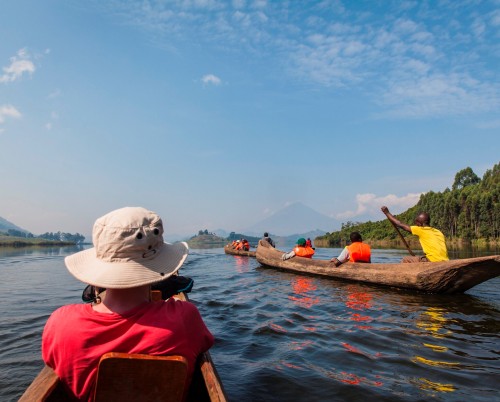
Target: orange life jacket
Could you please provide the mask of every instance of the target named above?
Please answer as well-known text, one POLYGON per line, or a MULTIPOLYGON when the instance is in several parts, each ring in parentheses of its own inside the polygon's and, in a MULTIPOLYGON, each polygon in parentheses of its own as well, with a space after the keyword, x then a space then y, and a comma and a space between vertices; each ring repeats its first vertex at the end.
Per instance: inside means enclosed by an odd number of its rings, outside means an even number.
POLYGON ((371 263, 371 249, 369 245, 365 243, 359 242, 354 242, 347 247, 349 251, 349 262, 360 262, 371 263))
POLYGON ((298 256, 308 258, 312 258, 312 257, 316 251, 310 247, 304 246, 306 247, 296 246, 294 249, 295 255, 298 256))
POLYGON ((249 251, 250 247, 249 242, 244 242, 242 246, 242 247, 245 251, 249 251))

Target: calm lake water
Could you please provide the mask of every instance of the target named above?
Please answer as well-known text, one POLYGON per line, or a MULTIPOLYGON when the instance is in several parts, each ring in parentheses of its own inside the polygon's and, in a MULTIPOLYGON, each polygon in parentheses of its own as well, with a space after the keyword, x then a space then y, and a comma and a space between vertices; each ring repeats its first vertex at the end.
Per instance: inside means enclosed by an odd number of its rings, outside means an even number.
MULTIPOLYGON (((217 339, 211 353, 230 401, 238 401, 485 401, 499 400, 500 358, 500 278, 493 279, 459 295, 432 295, 285 273, 261 267, 254 258, 226 256, 222 249, 193 250, 179 274, 194 278, 195 284, 189 299, 198 306, 205 321, 217 339)), ((78 249, 72 248, 38 249, 0 249, 0 309, 0 401, 16 401, 42 367, 40 347, 42 329, 50 313, 61 305, 80 302, 84 286, 67 272, 62 259, 78 249)), ((374 250, 373 262, 397 262, 406 252, 402 250, 374 250)), ((319 249, 314 257, 326 259, 338 255, 340 249, 319 249)))

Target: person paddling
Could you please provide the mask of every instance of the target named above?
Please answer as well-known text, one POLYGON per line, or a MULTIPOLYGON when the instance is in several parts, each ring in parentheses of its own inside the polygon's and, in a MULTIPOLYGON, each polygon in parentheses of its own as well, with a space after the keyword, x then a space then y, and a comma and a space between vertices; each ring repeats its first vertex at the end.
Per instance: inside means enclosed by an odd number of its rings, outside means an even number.
POLYGON ((381 210, 393 224, 400 228, 417 236, 418 237, 424 253, 424 256, 407 256, 402 259, 402 262, 432 262, 445 261, 449 260, 444 234, 439 230, 430 226, 430 215, 426 212, 420 212, 415 219, 415 225, 411 226, 401 222, 391 214, 386 206, 382 206, 381 210))

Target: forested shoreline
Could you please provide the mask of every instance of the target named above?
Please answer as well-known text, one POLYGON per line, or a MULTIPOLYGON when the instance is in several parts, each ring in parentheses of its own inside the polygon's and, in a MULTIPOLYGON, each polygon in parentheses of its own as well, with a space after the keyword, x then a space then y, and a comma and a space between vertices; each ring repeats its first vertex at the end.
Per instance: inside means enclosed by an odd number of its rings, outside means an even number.
MULTIPOLYGON (((482 179, 477 176, 469 166, 457 173, 451 189, 447 188, 442 192, 430 192, 423 194, 417 204, 397 216, 398 220, 412 225, 416 216, 421 210, 429 213, 431 217, 431 226, 438 228, 443 232, 450 246, 471 245, 481 247, 500 246, 500 162, 491 169, 486 171, 482 179)), ((341 230, 326 234, 315 239, 315 244, 320 247, 336 247, 345 245, 351 231, 359 231, 366 242, 378 245, 390 245, 399 244, 403 246, 398 234, 388 220, 384 219, 376 222, 347 222, 342 224, 341 230)), ((415 237, 405 231, 401 232, 412 246, 420 246, 415 237)))

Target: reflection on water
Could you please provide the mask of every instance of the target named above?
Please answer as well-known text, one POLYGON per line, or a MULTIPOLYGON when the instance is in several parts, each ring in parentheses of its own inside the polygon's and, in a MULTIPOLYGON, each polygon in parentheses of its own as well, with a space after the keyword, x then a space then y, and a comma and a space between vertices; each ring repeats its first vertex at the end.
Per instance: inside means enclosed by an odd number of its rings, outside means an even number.
MULTIPOLYGON (((192 250, 180 274, 194 278, 194 288, 190 295, 216 339, 211 353, 230 400, 241 402, 266 401, 355 401, 366 399, 381 401, 470 401, 489 402, 497 398, 500 369, 499 357, 500 343, 500 278, 493 279, 461 295, 432 295, 323 278, 308 277, 260 267, 255 258, 225 255, 221 249, 192 250)), ((60 305, 81 302, 82 283, 75 280, 64 267, 63 258, 76 250, 58 248, 49 250, 0 250, 0 309, 0 401, 15 401, 41 368, 40 344, 41 332, 48 315, 60 305)), ((406 252, 399 250, 374 250, 374 260, 389 262, 398 262, 406 252)), ((339 250, 317 248, 315 258, 332 258, 339 250)))
POLYGON ((320 302, 319 297, 315 296, 315 292, 317 288, 312 278, 308 277, 296 276, 291 279, 291 283, 293 294, 289 296, 289 299, 299 306, 306 308, 310 308, 320 302))
POLYGON ((361 323, 366 323, 363 325, 360 324, 356 325, 356 329, 367 330, 371 329, 374 327, 365 324, 372 321, 372 317, 368 316, 366 311, 372 308, 372 296, 369 292, 365 291, 359 291, 357 287, 352 285, 348 285, 345 289, 347 293, 347 299, 345 303, 347 308, 354 311, 349 311, 350 319, 356 322, 361 323))
POLYGON ((237 272, 241 274, 249 271, 249 270, 251 266, 250 262, 249 257, 240 256, 236 255, 232 255, 227 257, 232 259, 233 257, 237 272))

